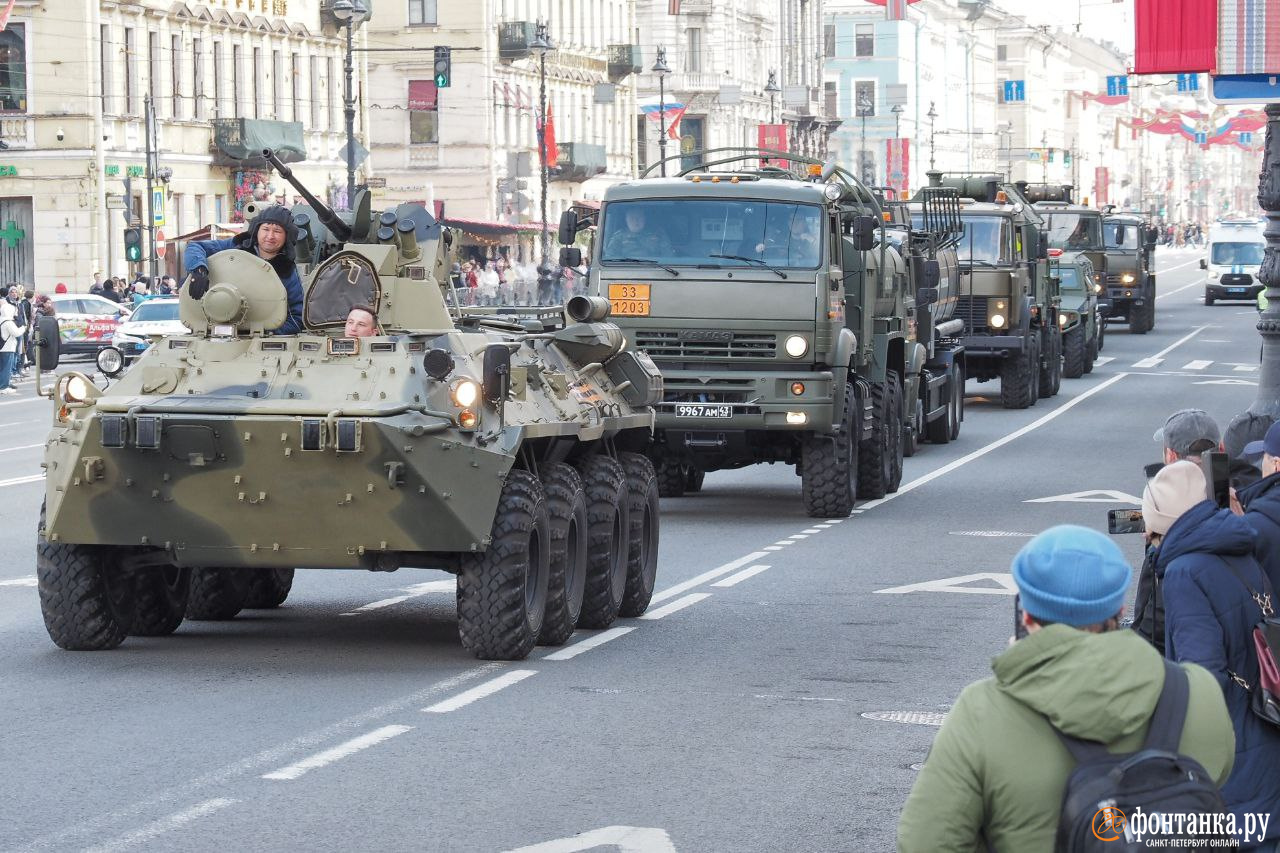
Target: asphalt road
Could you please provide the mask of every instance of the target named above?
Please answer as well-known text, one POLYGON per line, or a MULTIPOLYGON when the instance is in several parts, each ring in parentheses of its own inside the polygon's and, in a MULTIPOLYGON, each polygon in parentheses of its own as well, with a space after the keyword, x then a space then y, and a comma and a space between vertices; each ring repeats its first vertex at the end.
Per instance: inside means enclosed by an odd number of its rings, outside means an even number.
MULTIPOLYGON (((186 623, 169 639, 131 639, 112 653, 67 653, 54 647, 44 632, 34 585, 34 537, 41 492, 39 450, 50 415, 49 403, 25 395, 0 402, 0 499, 5 507, 0 570, 0 850, 188 850, 571 851, 611 845, 645 851, 879 851, 892 849, 897 816, 940 717, 965 683, 985 676, 1012 631, 1009 559, 1030 535, 1060 521, 1105 528, 1105 511, 1142 492, 1142 465, 1159 457, 1151 435, 1173 409, 1197 404, 1225 423, 1254 399, 1259 341, 1250 304, 1201 305, 1197 251, 1161 250, 1157 328, 1143 337, 1113 325, 1093 375, 1064 382, 1061 395, 1020 413, 999 408, 997 383, 971 383, 962 438, 907 459, 904 487, 889 499, 861 504, 848 520, 814 523, 800 508, 798 478, 781 466, 709 475, 702 494, 664 501, 658 591, 647 618, 621 621, 607 632, 580 632, 562 649, 539 649, 524 663, 477 663, 458 646, 450 579, 441 573, 300 573, 286 606, 220 623, 186 623)), ((1120 543, 1137 567, 1142 543, 1133 535, 1120 543)))

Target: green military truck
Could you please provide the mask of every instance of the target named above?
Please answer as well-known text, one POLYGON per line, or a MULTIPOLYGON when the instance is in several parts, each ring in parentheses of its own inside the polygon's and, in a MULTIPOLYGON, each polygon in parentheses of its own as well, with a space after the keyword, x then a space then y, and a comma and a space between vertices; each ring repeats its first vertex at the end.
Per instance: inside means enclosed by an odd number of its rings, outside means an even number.
MULTIPOLYGON (((922 432, 940 441, 958 434, 964 365, 960 347, 917 342, 920 319, 931 316, 935 305, 953 306, 927 240, 904 252, 892 244, 883 206, 874 194, 843 168, 782 152, 730 147, 679 158, 673 178, 645 177, 607 189, 599 214, 566 213, 560 224, 560 241, 568 245, 593 224, 589 288, 612 302, 612 316, 633 346, 653 357, 664 377, 664 395, 658 405, 652 454, 664 497, 698 490, 706 472, 775 461, 796 466, 806 511, 813 517, 847 516, 857 498, 878 498, 899 488, 904 451, 912 451, 922 432)), ((562 264, 580 263, 582 250, 571 246, 562 251, 562 264)))
POLYGON ((967 375, 981 382, 1000 378, 1002 406, 1019 410, 1058 393, 1062 376, 1062 339, 1057 316, 1059 299, 1056 282, 1048 275, 1048 245, 1041 216, 1014 185, 997 176, 946 176, 940 172, 929 172, 929 184, 914 197, 911 206, 913 221, 923 225, 926 194, 947 187, 959 193, 959 216, 965 231, 956 246, 959 257, 960 275, 955 315, 965 329, 959 340, 964 352, 967 375))
POLYGON ((1093 264, 1084 253, 1065 253, 1059 249, 1050 249, 1051 276, 1057 279, 1061 300, 1058 317, 1063 339, 1063 368, 1065 378, 1078 378, 1092 371, 1101 346, 1104 327, 1098 308, 1098 294, 1093 264))

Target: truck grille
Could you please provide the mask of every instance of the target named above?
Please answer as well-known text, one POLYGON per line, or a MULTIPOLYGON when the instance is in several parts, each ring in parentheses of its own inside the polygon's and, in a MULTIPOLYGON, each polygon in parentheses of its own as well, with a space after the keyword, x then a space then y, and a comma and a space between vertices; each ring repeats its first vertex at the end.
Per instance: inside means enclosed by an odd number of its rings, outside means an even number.
POLYGON ((957 304, 954 317, 963 320, 966 333, 987 333, 988 307, 988 296, 959 296, 957 300, 957 304))
POLYGON ((687 360, 733 358, 772 359, 776 356, 776 335, 771 333, 743 333, 739 332, 705 333, 700 330, 666 331, 645 330, 636 332, 636 346, 656 359, 683 359, 687 360))
POLYGON ((1224 286, 1247 286, 1253 284, 1253 278, 1250 274, 1244 273, 1238 273, 1232 274, 1223 274, 1220 279, 1220 284, 1224 286))
POLYGON ((672 377, 668 375, 664 380, 663 403, 722 403, 739 404, 746 403, 755 386, 755 380, 716 379, 705 382, 672 377))

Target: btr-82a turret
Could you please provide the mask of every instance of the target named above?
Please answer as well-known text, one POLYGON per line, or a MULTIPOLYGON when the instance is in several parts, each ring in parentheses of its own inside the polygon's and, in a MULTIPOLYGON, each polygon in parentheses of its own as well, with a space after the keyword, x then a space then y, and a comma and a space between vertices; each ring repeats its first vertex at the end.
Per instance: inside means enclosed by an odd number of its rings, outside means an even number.
MULTIPOLYGON (((228 619, 246 607, 277 607, 288 595, 295 567, 391 571, 410 566, 454 572, 462 645, 481 658, 520 659, 538 643, 562 644, 578 626, 599 628, 647 609, 655 582, 659 521, 655 472, 645 456, 662 379, 647 355, 626 348, 605 300, 576 297, 567 307, 520 318, 456 306, 447 275, 455 255, 453 236, 416 205, 372 215, 365 195, 340 217, 294 183, 309 203, 291 211, 301 233, 296 247, 306 292, 302 334, 271 335, 286 317, 286 291, 270 264, 251 253, 229 249, 209 257, 209 289, 199 300, 182 294, 179 315, 191 333, 158 340, 116 381, 102 389, 83 372, 65 372, 45 391, 57 405, 44 459, 47 481, 37 547, 38 594, 52 641, 66 649, 110 649, 131 635, 169 635, 186 619, 228 619), (346 315, 356 304, 375 307, 380 327, 374 337, 343 338, 346 315)), ((41 369, 57 367, 57 331, 46 327, 41 336, 41 369)), ((267 159, 292 183, 288 169, 267 151, 267 159)))

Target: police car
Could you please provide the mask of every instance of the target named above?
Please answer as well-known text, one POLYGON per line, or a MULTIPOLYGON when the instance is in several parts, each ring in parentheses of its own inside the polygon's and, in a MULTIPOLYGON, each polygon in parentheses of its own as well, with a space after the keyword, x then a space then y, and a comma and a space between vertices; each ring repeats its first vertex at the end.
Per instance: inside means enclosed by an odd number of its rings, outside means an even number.
POLYGON ((121 352, 126 362, 131 361, 141 355, 157 337, 188 334, 190 330, 179 320, 179 299, 175 297, 161 297, 144 301, 136 307, 131 315, 117 326, 111 339, 111 344, 121 352))

